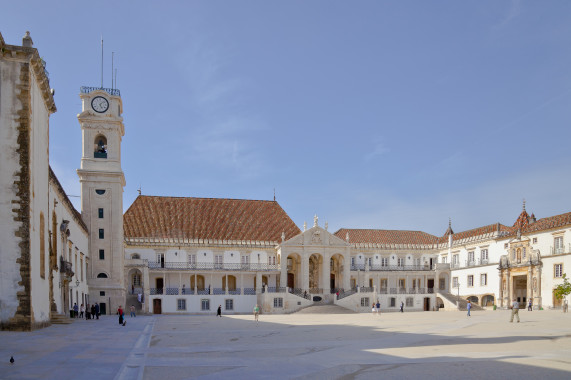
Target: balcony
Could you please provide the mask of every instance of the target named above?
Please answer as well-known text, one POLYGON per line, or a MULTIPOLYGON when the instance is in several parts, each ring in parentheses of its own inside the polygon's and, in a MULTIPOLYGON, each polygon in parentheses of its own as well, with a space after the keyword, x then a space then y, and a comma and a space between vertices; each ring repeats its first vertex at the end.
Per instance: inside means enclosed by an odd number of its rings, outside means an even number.
POLYGON ((279 271, 279 266, 275 264, 251 263, 198 263, 176 262, 148 262, 148 269, 175 270, 182 270, 205 271, 215 270, 216 271, 279 271))
MULTIPOLYGON (((374 264, 366 267, 368 267, 370 271, 429 271, 434 270, 428 264, 424 265, 406 265, 402 266, 396 265, 392 265, 384 266, 380 264, 374 264)), ((352 265, 350 269, 354 271, 357 270, 364 270, 366 265, 352 265)))
POLYGON ((70 262, 65 261, 61 256, 60 259, 60 271, 62 274, 63 272, 65 276, 70 278, 74 276, 74 273, 72 269, 72 263, 70 262))

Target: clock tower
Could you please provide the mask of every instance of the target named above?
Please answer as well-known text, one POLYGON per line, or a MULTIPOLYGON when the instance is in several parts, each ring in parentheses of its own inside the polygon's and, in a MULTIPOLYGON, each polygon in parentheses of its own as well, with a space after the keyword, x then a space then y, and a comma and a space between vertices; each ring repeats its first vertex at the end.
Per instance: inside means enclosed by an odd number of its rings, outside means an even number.
POLYGON ((82 149, 81 168, 77 170, 81 186, 81 213, 89 232, 89 248, 88 275, 89 297, 86 303, 92 304, 99 303, 101 314, 110 314, 121 305, 125 305, 126 295, 124 276, 123 189, 126 183, 121 166, 121 143, 124 132, 122 113, 122 102, 119 90, 102 88, 82 87, 80 93, 82 104, 82 111, 78 116, 82 132, 82 149))

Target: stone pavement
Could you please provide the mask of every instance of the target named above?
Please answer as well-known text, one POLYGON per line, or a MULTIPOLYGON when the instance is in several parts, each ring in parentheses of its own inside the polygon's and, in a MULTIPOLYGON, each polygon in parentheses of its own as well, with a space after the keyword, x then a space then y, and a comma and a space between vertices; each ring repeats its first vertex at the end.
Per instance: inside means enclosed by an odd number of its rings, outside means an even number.
POLYGON ((203 379, 235 378, 262 379, 346 379, 442 377, 447 379, 484 378, 505 379, 522 378, 571 379, 571 314, 564 314, 560 311, 520 311, 521 323, 509 323, 509 310, 475 312, 470 318, 463 312, 384 313, 380 316, 369 314, 317 314, 261 315, 258 325, 251 315, 215 316, 176 316, 172 315, 128 317, 126 327, 119 326, 115 316, 103 317, 98 321, 77 320, 72 325, 58 325, 28 333, 0 332, 0 379, 203 379), (16 361, 12 366, 8 361, 12 354, 16 361))

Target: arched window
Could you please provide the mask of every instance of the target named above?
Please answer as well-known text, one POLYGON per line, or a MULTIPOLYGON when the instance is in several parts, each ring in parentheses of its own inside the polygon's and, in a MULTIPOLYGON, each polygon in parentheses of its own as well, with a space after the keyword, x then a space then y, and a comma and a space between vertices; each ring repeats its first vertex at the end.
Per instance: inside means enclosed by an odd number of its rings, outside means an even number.
POLYGON ((104 273, 99 273, 97 276, 97 278, 108 278, 108 276, 104 273))
POLYGON ((98 135, 95 139, 94 144, 94 158, 107 158, 107 141, 106 137, 102 135, 98 135))

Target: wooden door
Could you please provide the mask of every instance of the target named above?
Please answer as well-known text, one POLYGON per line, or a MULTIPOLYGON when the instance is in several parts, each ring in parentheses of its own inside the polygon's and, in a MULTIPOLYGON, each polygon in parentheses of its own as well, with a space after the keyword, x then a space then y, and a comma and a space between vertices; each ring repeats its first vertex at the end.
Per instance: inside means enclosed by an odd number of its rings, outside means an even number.
POLYGON ((161 299, 153 299, 153 313, 156 314, 162 314, 162 306, 161 299))
POLYGON ((288 287, 293 289, 295 287, 294 284, 294 278, 295 278, 293 273, 288 273, 288 277, 287 284, 288 287))

